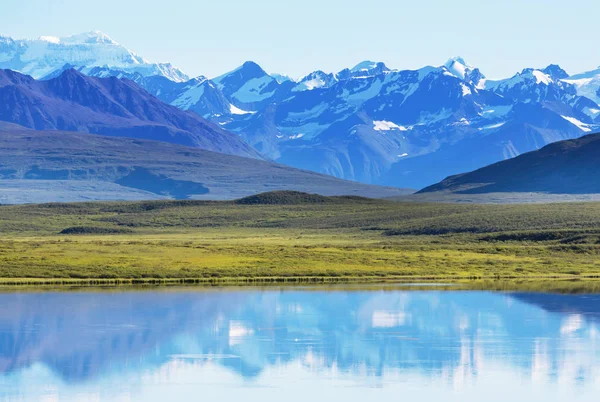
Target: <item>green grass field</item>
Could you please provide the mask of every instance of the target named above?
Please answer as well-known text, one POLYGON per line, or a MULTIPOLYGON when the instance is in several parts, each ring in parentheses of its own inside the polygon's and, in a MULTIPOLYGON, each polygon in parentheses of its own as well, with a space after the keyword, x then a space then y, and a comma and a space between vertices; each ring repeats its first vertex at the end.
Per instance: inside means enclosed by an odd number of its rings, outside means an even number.
POLYGON ((600 278, 600 203, 573 203, 522 205, 481 205, 400 203, 353 198, 335 198, 272 194, 239 202, 162 201, 0 206, 0 282, 21 284, 42 282, 73 283, 80 281, 105 282, 144 282, 351 281, 529 278, 600 278))

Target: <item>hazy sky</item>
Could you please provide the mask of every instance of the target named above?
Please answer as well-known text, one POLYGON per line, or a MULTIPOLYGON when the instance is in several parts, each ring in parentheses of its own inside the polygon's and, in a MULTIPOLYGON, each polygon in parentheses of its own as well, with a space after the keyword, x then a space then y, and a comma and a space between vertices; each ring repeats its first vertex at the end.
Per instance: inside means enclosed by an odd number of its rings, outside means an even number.
POLYGON ((215 76, 235 68, 246 60, 256 61, 268 71, 300 76, 314 70, 337 71, 366 59, 385 62, 390 68, 417 68, 427 65, 441 65, 451 56, 461 55, 490 78, 510 76, 524 67, 541 67, 556 62, 572 74, 593 69, 600 65, 600 0, 410 0, 212 0, 208 1, 180 0, 0 0, 0 34, 20 38, 33 38, 41 36, 63 36, 98 29, 138 54, 152 61, 170 61, 191 75, 215 76))

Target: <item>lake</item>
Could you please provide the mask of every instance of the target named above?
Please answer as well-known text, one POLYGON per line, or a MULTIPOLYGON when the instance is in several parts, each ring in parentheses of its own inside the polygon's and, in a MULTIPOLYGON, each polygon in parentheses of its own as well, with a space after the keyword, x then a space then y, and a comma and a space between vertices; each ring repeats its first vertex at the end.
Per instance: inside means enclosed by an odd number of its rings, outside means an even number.
POLYGON ((318 288, 160 288, 149 290, 6 291, 0 294, 0 400, 51 401, 172 401, 193 400, 226 401, 323 401, 404 400, 439 401, 597 401, 600 394, 600 295, 447 290, 430 287, 355 286, 318 288))

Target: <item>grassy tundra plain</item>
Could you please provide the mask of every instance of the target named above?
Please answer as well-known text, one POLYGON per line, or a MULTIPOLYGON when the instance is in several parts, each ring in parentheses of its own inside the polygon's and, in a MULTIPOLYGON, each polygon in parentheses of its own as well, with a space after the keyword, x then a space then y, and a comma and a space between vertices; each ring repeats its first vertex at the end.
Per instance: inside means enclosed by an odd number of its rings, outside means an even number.
POLYGON ((0 206, 0 282, 7 284, 99 282, 190 282, 349 281, 532 278, 592 278, 600 276, 600 203, 567 203, 524 205, 485 205, 406 203, 347 197, 327 197, 277 191, 230 202, 184 201, 118 202, 0 206))

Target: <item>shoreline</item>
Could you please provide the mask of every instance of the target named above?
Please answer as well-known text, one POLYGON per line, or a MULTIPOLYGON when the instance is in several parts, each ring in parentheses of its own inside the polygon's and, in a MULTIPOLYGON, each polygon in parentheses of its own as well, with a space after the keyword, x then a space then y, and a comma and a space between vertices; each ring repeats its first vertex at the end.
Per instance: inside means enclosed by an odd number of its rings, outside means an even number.
POLYGON ((475 283, 484 281, 493 282, 513 281, 518 282, 539 282, 554 283, 564 281, 587 283, 600 282, 600 275, 596 274, 584 275, 566 275, 505 276, 500 275, 482 276, 418 276, 358 277, 345 276, 335 277, 309 277, 305 276, 289 277, 254 277, 190 278, 0 278, 0 287, 45 286, 75 286, 84 287, 107 286, 121 286, 125 287, 145 285, 153 286, 192 285, 203 286, 237 286, 241 287, 250 286, 275 285, 296 285, 375 284, 412 284, 420 282, 430 284, 448 284, 475 283))

